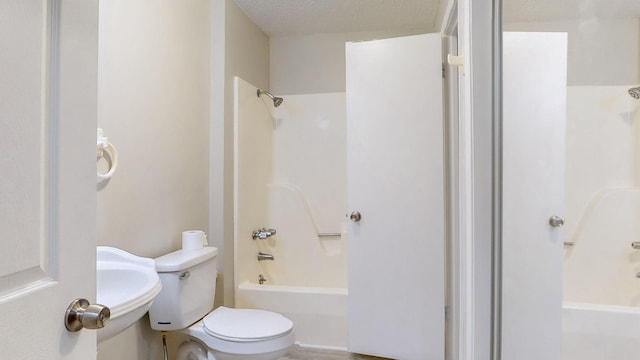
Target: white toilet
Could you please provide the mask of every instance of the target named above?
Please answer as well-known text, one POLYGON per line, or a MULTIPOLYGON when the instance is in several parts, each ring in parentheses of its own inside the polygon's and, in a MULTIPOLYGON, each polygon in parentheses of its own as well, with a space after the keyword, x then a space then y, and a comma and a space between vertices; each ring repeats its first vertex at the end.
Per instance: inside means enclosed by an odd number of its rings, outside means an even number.
POLYGON ((178 348, 177 360, 197 359, 220 360, 275 360, 287 353, 288 349, 294 344, 295 338, 292 321, 279 314, 263 310, 226 308, 220 307, 213 311, 217 270, 217 249, 213 247, 205 247, 197 250, 179 250, 160 257, 156 259, 156 269, 163 285, 162 290, 153 303, 149 311, 151 327, 155 330, 180 332, 186 334, 193 340, 184 343, 178 348))

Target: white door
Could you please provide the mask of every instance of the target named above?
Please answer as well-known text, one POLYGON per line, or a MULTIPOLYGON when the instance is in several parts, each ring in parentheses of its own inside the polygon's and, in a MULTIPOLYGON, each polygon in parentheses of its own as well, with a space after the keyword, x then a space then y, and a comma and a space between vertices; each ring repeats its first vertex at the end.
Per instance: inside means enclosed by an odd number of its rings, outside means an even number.
POLYGON ((444 227, 442 73, 441 38, 440 33, 346 44, 347 108, 347 154, 348 210, 362 214, 359 221, 350 221, 348 228, 349 250, 348 345, 351 352, 408 360, 439 360, 444 358, 444 227))
POLYGON ((96 334, 92 329, 69 334, 64 325, 64 313, 71 301, 81 296, 95 302, 96 127, 97 39, 97 0, 7 0, 0 3, 0 170, 0 359, 96 359, 96 334))
POLYGON ((533 360, 561 358, 562 257, 563 245, 562 228, 550 226, 549 219, 553 216, 562 217, 564 200, 564 160, 565 148, 567 35, 562 33, 504 33, 503 76, 503 268, 502 333, 503 359, 533 360))

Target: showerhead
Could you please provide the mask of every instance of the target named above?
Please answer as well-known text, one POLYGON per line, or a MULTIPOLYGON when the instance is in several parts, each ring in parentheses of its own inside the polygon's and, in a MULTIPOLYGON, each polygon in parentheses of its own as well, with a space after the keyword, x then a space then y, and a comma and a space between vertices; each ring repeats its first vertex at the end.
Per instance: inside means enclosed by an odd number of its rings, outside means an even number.
POLYGON ((283 98, 274 96, 270 93, 268 91, 260 90, 262 89, 257 89, 257 96, 259 97, 264 94, 271 98, 275 107, 276 107, 280 106, 283 102, 283 98))
POLYGON ((640 99, 640 87, 636 87, 628 90, 628 93, 635 99, 640 99))

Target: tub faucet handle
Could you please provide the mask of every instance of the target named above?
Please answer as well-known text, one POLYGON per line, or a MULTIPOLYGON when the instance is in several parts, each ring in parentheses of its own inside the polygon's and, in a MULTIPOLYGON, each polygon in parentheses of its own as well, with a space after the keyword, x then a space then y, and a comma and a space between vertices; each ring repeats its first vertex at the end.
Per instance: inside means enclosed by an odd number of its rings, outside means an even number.
POLYGON ((253 231, 252 236, 253 239, 266 239, 276 234, 276 230, 274 229, 269 229, 264 228, 257 230, 253 231))

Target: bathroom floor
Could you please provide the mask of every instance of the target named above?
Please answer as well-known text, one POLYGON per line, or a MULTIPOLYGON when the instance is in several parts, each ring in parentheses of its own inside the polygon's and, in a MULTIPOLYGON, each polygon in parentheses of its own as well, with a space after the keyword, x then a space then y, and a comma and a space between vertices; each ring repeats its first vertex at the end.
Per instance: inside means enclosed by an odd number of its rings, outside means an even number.
POLYGON ((382 360, 385 358, 376 357, 372 356, 348 353, 348 352, 324 350, 308 348, 303 348, 298 346, 294 346, 290 349, 289 353, 279 359, 280 360, 382 360))

